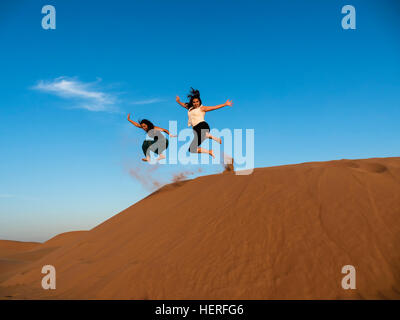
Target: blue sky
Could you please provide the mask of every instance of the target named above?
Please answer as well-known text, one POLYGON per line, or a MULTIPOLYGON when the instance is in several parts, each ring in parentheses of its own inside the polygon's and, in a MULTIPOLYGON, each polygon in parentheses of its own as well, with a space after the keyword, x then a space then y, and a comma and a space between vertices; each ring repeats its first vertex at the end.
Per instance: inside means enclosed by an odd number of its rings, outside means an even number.
MULTIPOLYGON (((143 133, 126 122, 126 113, 131 112, 135 118, 150 118, 157 126, 168 127, 168 120, 177 120, 179 129, 186 128, 187 114, 175 101, 175 95, 184 98, 191 86, 200 89, 204 105, 215 105, 232 98, 234 106, 207 114, 206 120, 215 128, 250 128, 255 130, 255 167, 262 167, 294 163, 337 159, 399 156, 400 76, 400 6, 397 1, 293 1, 174 0, 146 1, 31 1, 0 1, 0 84, 1 88, 0 103, 0 239, 43 241, 60 232, 91 228, 147 195, 150 191, 129 174, 127 168, 134 168, 143 176, 168 181, 173 173, 182 170, 197 170, 199 166, 187 168, 165 166, 153 171, 140 162, 143 133), (343 30, 341 26, 341 7, 351 3, 356 9, 357 30, 343 30), (41 26, 41 7, 51 3, 56 9, 56 30, 44 30, 41 26)), ((218 173, 219 167, 202 165, 202 174, 218 173)))

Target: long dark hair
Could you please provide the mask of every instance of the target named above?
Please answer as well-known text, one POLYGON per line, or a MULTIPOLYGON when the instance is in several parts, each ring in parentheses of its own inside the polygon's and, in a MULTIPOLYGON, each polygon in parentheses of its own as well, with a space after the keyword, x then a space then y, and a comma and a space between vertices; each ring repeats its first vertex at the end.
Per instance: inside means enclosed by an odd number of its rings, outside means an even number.
POLYGON ((186 104, 188 110, 190 110, 193 106, 193 100, 195 99, 199 99, 200 105, 202 104, 201 97, 200 99, 200 94, 199 90, 198 90, 191 88, 191 90, 187 97, 191 100, 186 104))
POLYGON ((139 121, 140 125, 144 123, 145 124, 147 125, 147 129, 146 131, 148 132, 153 129, 154 129, 154 124, 150 121, 146 119, 143 119, 139 121))

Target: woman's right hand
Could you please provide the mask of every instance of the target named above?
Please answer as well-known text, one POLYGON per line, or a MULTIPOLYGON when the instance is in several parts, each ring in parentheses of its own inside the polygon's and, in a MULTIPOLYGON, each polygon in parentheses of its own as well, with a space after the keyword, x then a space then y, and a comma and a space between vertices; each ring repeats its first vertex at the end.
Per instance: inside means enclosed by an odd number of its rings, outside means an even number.
POLYGON ((128 121, 130 121, 130 114, 129 112, 127 117, 128 121))
POLYGON ((179 104, 180 101, 180 97, 178 96, 176 96, 176 100, 179 104))
POLYGON ((225 104, 225 106, 232 106, 233 104, 232 100, 227 100, 225 104))

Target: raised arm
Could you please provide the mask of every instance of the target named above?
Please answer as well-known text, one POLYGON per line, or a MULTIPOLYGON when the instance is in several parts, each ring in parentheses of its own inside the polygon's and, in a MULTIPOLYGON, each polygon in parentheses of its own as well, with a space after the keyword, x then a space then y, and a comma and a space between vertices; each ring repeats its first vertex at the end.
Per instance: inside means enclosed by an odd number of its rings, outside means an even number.
POLYGON ((203 106, 202 105, 201 110, 207 112, 221 108, 227 106, 232 106, 233 104, 232 100, 227 100, 224 104, 213 106, 203 106))
POLYGON ((154 129, 157 130, 167 133, 170 137, 176 137, 175 135, 171 135, 169 131, 166 129, 164 129, 160 127, 154 126, 154 129))
POLYGON ((130 119, 130 112, 127 117, 128 121, 130 122, 135 126, 144 130, 139 123, 136 122, 130 119))
POLYGON ((176 96, 176 100, 178 104, 179 104, 186 109, 187 109, 187 104, 180 101, 180 97, 178 96, 176 96))

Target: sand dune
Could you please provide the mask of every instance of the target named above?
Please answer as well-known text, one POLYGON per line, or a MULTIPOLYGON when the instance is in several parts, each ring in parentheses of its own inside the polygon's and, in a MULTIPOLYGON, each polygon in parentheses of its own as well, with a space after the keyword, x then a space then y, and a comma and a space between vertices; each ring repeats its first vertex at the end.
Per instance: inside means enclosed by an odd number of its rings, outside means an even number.
POLYGON ((0 257, 2 257, 13 254, 30 250, 41 244, 37 242, 24 242, 16 241, 4 240, 0 240, 0 257))
POLYGON ((37 299, 46 298, 79 299, 363 299, 400 299, 400 158, 328 161, 256 169, 251 176, 226 174, 207 176, 166 186, 91 230, 69 241, 60 237, 49 241, 57 244, 54 250, 23 266, 0 283, 0 297, 37 299), (47 264, 55 265, 57 272, 57 289, 52 291, 41 290, 41 267, 47 264), (356 269, 356 290, 344 290, 341 286, 343 265, 353 265, 356 269))
POLYGON ((41 248, 58 247, 65 245, 70 242, 77 241, 81 236, 85 235, 88 231, 70 231, 72 232, 67 232, 57 235, 49 240, 40 245, 41 248))
POLYGON ((15 273, 16 270, 23 265, 24 261, 12 258, 12 256, 20 254, 24 252, 29 251, 38 247, 41 244, 37 242, 25 242, 5 240, 0 240, 0 282, 6 279, 10 276, 15 273))
POLYGON ((24 242, 4 240, 0 240, 0 282, 12 276, 20 271, 20 269, 32 262, 38 260, 58 248, 78 239, 80 235, 83 235, 86 231, 74 231, 72 232, 62 233, 43 243, 33 242, 24 242))

